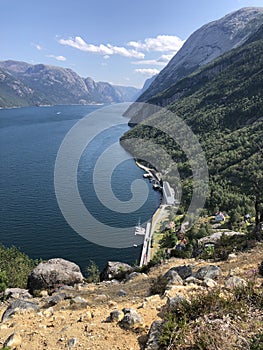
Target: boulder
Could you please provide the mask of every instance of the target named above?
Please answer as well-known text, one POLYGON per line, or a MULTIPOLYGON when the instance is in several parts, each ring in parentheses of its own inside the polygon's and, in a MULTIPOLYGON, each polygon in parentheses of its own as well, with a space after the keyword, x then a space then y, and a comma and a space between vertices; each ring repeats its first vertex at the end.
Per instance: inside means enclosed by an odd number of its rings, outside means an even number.
POLYGON ((120 262, 116 262, 108 261, 107 265, 102 272, 100 276, 101 280, 111 280, 115 279, 120 280, 124 279, 126 276, 127 275, 132 272, 132 267, 129 265, 125 263, 120 262))
POLYGON ((198 279, 203 280, 206 278, 214 279, 218 277, 220 275, 221 271, 221 269, 217 266, 213 265, 210 265, 202 267, 194 274, 194 277, 198 279))
POLYGON ((58 293, 56 294, 55 294, 51 296, 47 299, 45 304, 44 307, 44 308, 48 308, 56 305, 60 302, 66 298, 66 294, 64 293, 58 293))
POLYGON ((86 309, 88 305, 87 301, 83 298, 79 296, 78 296, 74 297, 74 298, 70 300, 71 309, 76 310, 82 309, 86 309))
POLYGON ((247 282, 243 279, 236 276, 231 276, 225 283, 225 287, 228 289, 243 288, 247 286, 247 282))
POLYGON ((52 259, 45 262, 40 263, 37 267, 33 269, 28 278, 28 289, 33 293, 36 291, 54 289, 62 285, 67 285, 72 286, 75 284, 83 282, 83 276, 80 270, 79 266, 74 263, 60 258, 52 259))
POLYGON ((136 312, 137 311, 131 308, 125 308, 121 311, 123 311, 124 315, 123 319, 119 322, 120 326, 126 329, 134 329, 139 327, 142 326, 143 323, 141 315, 136 312))
POLYGON ((177 273, 183 280, 192 275, 192 267, 189 265, 179 265, 181 266, 177 266, 170 269, 171 270, 176 271, 177 273))
POLYGON ((183 281, 179 274, 173 269, 168 270, 163 276, 167 281, 169 283, 167 284, 168 286, 173 285, 183 285, 183 281))
POLYGON ((3 314, 1 320, 1 322, 3 322, 11 318, 11 316, 20 311, 24 310, 28 310, 39 311, 39 306, 36 304, 32 302, 30 302, 23 300, 18 300, 20 299, 16 300, 9 305, 3 314))

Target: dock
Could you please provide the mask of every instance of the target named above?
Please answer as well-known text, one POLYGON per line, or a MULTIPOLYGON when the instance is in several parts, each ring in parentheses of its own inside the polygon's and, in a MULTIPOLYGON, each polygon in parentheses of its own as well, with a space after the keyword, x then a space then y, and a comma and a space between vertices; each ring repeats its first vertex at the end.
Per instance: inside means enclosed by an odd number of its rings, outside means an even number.
POLYGON ((147 265, 148 261, 149 263, 149 258, 151 239, 151 222, 148 222, 146 226, 146 228, 143 245, 142 248, 141 257, 139 265, 141 268, 143 265, 147 265))

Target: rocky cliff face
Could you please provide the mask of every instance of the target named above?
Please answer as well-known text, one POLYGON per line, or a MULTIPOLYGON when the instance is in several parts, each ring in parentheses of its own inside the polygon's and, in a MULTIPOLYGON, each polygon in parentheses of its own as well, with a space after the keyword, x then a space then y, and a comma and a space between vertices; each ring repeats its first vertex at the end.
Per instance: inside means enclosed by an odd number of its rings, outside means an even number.
POLYGON ((127 87, 115 87, 108 83, 104 82, 96 82, 91 78, 83 79, 71 69, 65 69, 60 67, 50 66, 42 64, 33 65, 23 62, 13 61, 9 60, 0 62, 0 107, 5 107, 47 104, 78 104, 101 103, 107 103, 129 101, 135 100, 133 98, 139 90, 135 88, 127 87))
POLYGON ((243 44, 251 34, 257 30, 263 22, 263 8, 244 8, 232 13, 231 13, 220 19, 205 25, 193 33, 187 40, 181 49, 172 59, 168 64, 158 75, 147 90, 139 97, 138 102, 143 102, 148 100, 152 97, 168 88, 173 84, 194 71, 199 67, 211 61, 217 57, 230 50, 243 44))

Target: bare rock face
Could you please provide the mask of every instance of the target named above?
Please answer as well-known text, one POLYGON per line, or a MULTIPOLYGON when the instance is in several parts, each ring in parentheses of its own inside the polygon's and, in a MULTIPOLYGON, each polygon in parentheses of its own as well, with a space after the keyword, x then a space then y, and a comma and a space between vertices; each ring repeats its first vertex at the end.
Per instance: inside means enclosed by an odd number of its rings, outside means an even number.
POLYGON ((45 262, 40 263, 31 273, 28 278, 28 288, 31 292, 48 289, 47 290, 56 288, 62 285, 67 285, 72 286, 75 284, 83 282, 83 276, 80 270, 79 266, 74 263, 60 258, 52 259, 45 262))
POLYGON ((192 34, 187 40, 183 46, 163 70, 159 73, 150 86, 139 99, 139 101, 145 101, 160 92, 164 90, 180 79, 191 73, 197 68, 211 61, 220 55, 244 43, 248 38, 252 34, 262 25, 263 8, 244 8, 227 15, 220 19, 207 24, 203 26, 192 34))

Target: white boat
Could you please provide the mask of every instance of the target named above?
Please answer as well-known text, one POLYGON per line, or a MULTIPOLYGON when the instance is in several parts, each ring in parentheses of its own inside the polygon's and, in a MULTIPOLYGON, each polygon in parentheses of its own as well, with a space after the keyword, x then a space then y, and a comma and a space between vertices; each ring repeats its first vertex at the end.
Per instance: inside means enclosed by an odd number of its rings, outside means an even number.
POLYGON ((145 235, 146 230, 140 225, 140 221, 139 221, 137 226, 135 226, 135 235, 145 235))

